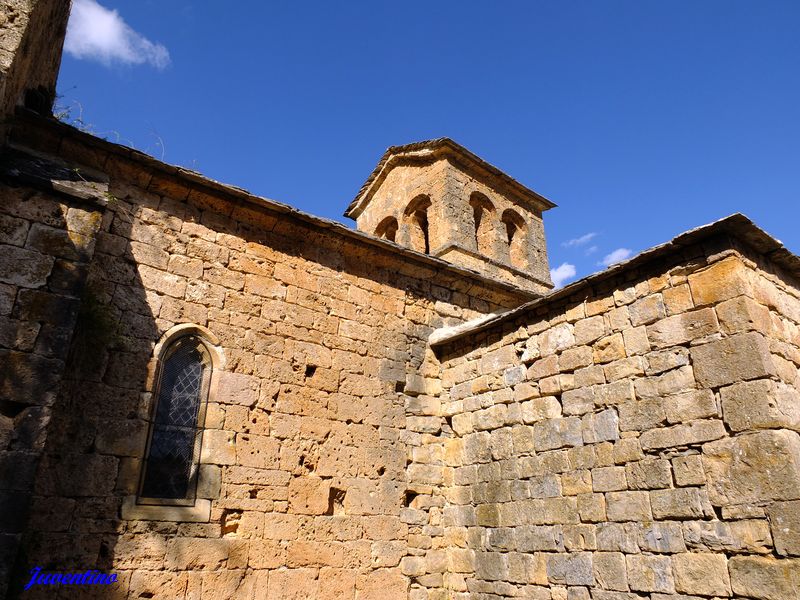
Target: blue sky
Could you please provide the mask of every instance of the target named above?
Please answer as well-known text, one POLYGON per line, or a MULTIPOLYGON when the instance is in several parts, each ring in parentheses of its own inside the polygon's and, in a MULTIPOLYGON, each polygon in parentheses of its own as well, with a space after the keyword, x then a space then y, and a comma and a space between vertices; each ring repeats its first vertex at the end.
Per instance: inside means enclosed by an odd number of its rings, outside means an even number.
POLYGON ((559 205, 544 215, 551 265, 563 281, 587 275, 607 263, 665 241, 683 231, 737 211, 745 213, 795 252, 800 252, 800 2, 607 0, 603 2, 475 1, 193 3, 182 0, 124 2, 76 0, 59 82, 60 104, 97 134, 315 214, 349 223, 341 214, 387 146, 443 136, 449 136, 559 205))

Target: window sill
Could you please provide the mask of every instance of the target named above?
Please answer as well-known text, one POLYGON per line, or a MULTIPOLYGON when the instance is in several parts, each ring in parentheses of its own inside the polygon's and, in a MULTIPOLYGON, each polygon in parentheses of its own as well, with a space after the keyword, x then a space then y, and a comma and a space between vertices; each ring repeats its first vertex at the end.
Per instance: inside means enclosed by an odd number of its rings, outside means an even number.
POLYGON ((180 522, 210 522, 211 501, 207 499, 197 499, 194 506, 148 505, 136 504, 136 496, 126 496, 123 501, 121 516, 123 520, 146 520, 180 522))

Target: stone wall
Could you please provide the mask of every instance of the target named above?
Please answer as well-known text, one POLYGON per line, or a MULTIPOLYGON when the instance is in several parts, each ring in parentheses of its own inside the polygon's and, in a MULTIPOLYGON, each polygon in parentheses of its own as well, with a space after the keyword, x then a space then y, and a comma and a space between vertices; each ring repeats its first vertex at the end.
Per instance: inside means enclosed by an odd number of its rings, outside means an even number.
MULTIPOLYGON (((110 177, 108 201, 89 268, 90 321, 78 327, 70 361, 55 404, 17 572, 17 591, 33 566, 62 571, 96 568, 118 573, 120 581, 105 597, 206 598, 405 598, 409 582, 398 566, 417 530, 405 511, 417 492, 407 482, 406 465, 431 433, 419 405, 439 390, 438 369, 421 366, 433 358, 426 339, 432 330, 517 304, 530 297, 447 266, 443 261, 414 255, 269 203, 242 200, 240 192, 224 194, 209 182, 189 184, 167 169, 151 169, 122 150, 58 125, 28 126, 16 138, 80 164, 103 169, 110 177), (136 491, 151 405, 153 348, 164 333, 180 322, 207 327, 217 340, 226 365, 209 400, 203 437, 201 498, 212 501, 208 522, 178 522, 157 514, 126 519, 125 502, 136 491)), ((34 587, 24 597, 51 597, 50 589, 34 587)))
MULTIPOLYGON (((101 225, 103 206, 102 184, 62 181, 62 193, 33 188, 18 179, 30 166, 18 155, 4 153, 0 158, 4 169, 0 191, 0 356, 0 596, 4 596, 7 580, 17 552, 17 546, 27 522, 36 469, 46 441, 46 431, 64 370, 73 328, 79 316, 84 279, 95 249, 95 237, 101 225)), ((44 177, 49 169, 39 162, 36 167, 41 183, 51 183, 44 177)), ((70 173, 56 168, 53 177, 68 178, 70 173)))
POLYGON ((442 403, 430 413, 443 415, 437 450, 417 455, 408 476, 438 482, 417 517, 441 532, 433 547, 403 561, 403 572, 412 578, 412 598, 493 598, 522 597, 546 600, 658 600, 732 597, 783 600, 800 598, 800 395, 796 386, 800 359, 800 298, 795 281, 726 238, 681 251, 611 280, 590 281, 565 302, 538 301, 522 316, 442 347, 442 403))

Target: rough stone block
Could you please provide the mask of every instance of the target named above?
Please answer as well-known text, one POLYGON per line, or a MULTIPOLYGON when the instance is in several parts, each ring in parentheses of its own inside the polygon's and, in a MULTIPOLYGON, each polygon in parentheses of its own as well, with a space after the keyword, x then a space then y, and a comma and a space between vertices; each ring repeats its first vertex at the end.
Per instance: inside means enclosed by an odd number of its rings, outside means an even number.
POLYGON ((665 396, 688 390, 695 387, 695 382, 692 367, 687 365, 665 373, 661 375, 637 379, 634 385, 637 398, 641 399, 650 398, 661 398, 665 396))
POLYGON ((627 482, 630 489, 636 490, 655 489, 671 487, 672 479, 669 460, 657 459, 648 459, 627 464, 625 468, 627 482))
POLYGON ((641 435, 640 440, 643 449, 648 450, 692 445, 724 437, 727 433, 721 420, 700 420, 667 428, 653 429, 645 432, 641 435))
POLYGON ((730 334, 753 330, 768 333, 772 328, 769 309, 747 297, 740 297, 723 302, 715 307, 723 331, 730 334))
POLYGON ((764 557, 744 556, 734 556, 729 561, 729 571, 733 594, 760 600, 793 600, 800 597, 800 559, 777 559, 764 557))
POLYGON ((734 432, 772 428, 776 429, 783 428, 800 431, 800 392, 794 387, 771 380, 762 379, 753 381, 744 382, 720 389, 724 420, 734 432))
POLYGON ((711 502, 716 506, 721 506, 764 502, 774 500, 780 501, 800 499, 800 435, 786 430, 776 431, 767 431, 720 440, 703 446, 703 466, 708 478, 708 491, 711 502))
POLYGON ((680 523, 676 522, 654 522, 635 524, 634 526, 637 531, 637 543, 640 549, 645 552, 662 553, 671 553, 686 552, 686 547, 684 540, 680 523))
POLYGON ((330 490, 330 481, 314 477, 307 476, 293 478, 289 484, 289 509, 293 514, 314 515, 323 515, 328 511, 330 490))
POLYGON ((669 423, 680 423, 700 419, 719 416, 719 412, 714 394, 711 390, 706 389, 704 390, 692 390, 676 394, 668 397, 664 399, 664 406, 667 419, 669 423))
POLYGON ((661 294, 654 294, 636 301, 630 305, 629 310, 632 326, 637 326, 651 323, 665 317, 666 312, 663 300, 661 294))
POLYGON ((605 376, 608 382, 616 381, 621 379, 637 377, 644 374, 643 358, 639 356, 630 357, 614 361, 605 365, 604 369, 605 376))
POLYGON ((583 367, 589 366, 593 364, 593 354, 592 349, 588 346, 578 346, 580 347, 570 348, 564 351, 559 357, 558 364, 561 372, 571 372, 583 367))
POLYGON ((592 479, 593 491, 598 492, 620 491, 627 489, 627 483, 626 479, 625 468, 616 466, 612 467, 599 467, 592 470, 592 479))
POLYGON ((602 315, 597 315, 576 322, 574 326, 574 332, 575 344, 582 345, 588 344, 602 337, 605 333, 605 323, 602 315))
POLYGON ((215 398, 218 403, 238 405, 252 407, 258 402, 260 382, 258 378, 252 376, 239 373, 224 372, 220 373, 215 398))
POLYGON ((516 549, 521 552, 534 552, 547 551, 564 552, 563 535, 561 525, 558 526, 523 526, 516 528, 514 533, 516 540, 516 549))
POLYGON ((646 366, 645 371, 647 375, 656 375, 689 364, 689 352, 687 348, 681 347, 674 347, 663 350, 652 352, 645 356, 646 366))
POLYGON ((201 463, 224 465, 231 465, 236 463, 236 452, 235 435, 231 432, 220 430, 207 430, 203 432, 203 437, 201 451, 201 463))
POLYGON ((690 289, 687 283, 677 286, 664 289, 662 293, 667 314, 672 315, 686 312, 694 306, 692 301, 690 289))
POLYGON ((623 336, 626 352, 628 356, 640 355, 650 351, 650 343, 647 336, 646 326, 640 326, 623 330, 623 336))
POLYGON ((565 391, 561 397, 564 414, 569 415, 582 415, 593 410, 595 405, 595 400, 594 389, 590 387, 580 387, 576 389, 565 391))
POLYGON ((769 377, 775 374, 776 370, 766 339, 759 333, 752 332, 741 334, 692 348, 691 354, 695 375, 699 384, 704 387, 714 388, 735 383, 744 380, 769 377))
POLYGON ((593 359, 594 363, 605 363, 624 358, 626 357, 624 342, 622 334, 618 333, 600 339, 592 346, 593 350, 593 359))
POLYGON ((542 451, 560 448, 567 446, 577 446, 582 444, 583 440, 581 428, 581 420, 576 417, 568 417, 559 419, 547 419, 539 422, 534 425, 534 443, 537 451, 542 451))
POLYGON ((575 338, 573 332, 573 326, 568 323, 563 323, 551 328, 539 335, 539 348, 542 356, 546 356, 567 349, 575 344, 575 338))
POLYGON ((139 457, 144 455, 145 447, 145 438, 147 434, 147 424, 143 421, 136 419, 106 421, 100 429, 95 442, 95 447, 100 454, 109 454, 118 456, 139 457))
POLYGON ((595 402, 598 406, 615 405, 634 400, 634 387, 631 381, 623 380, 607 384, 595 386, 595 402))
POLYGON ((620 429, 623 431, 642 431, 658 427, 666 419, 663 400, 657 397, 644 399, 640 401, 631 401, 620 404, 618 408, 619 412, 620 429))
POLYGON ((771 552, 772 542, 769 525, 766 520, 747 519, 727 522, 719 521, 687 521, 683 523, 683 533, 686 543, 690 548, 711 551, 719 553, 759 553, 763 554, 771 552))
POLYGON ((742 295, 753 296, 753 290, 751 280, 751 272, 738 257, 728 257, 699 272, 689 275, 688 280, 695 306, 715 304, 734 297, 742 295))
POLYGON ((229 540, 219 539, 193 538, 177 538, 170 541, 164 563, 169 570, 213 570, 224 567, 227 561, 229 552, 229 540))
POLYGON ((679 486, 704 485, 706 481, 705 473, 703 469, 701 456, 697 453, 692 455, 682 456, 672 459, 672 467, 676 484, 679 486))
POLYGON ((726 556, 719 554, 691 553, 684 553, 672 556, 673 571, 676 591, 680 593, 708 596, 730 596, 732 592, 728 573, 726 556))
POLYGON ((671 489, 653 490, 650 494, 650 498, 653 515, 656 519, 680 519, 693 518, 698 519, 713 516, 713 509, 709 502, 704 489, 700 488, 679 488, 671 489))
POLYGON ((586 444, 592 444, 607 441, 616 441, 619 437, 619 421, 617 413, 614 409, 608 409, 598 413, 594 413, 586 415, 582 418, 583 437, 586 444))
POLYGON ((621 553, 617 552, 598 552, 593 555, 594 576, 597 585, 606 590, 628 591, 628 585, 625 556, 621 553))
MULTIPOLYGON (((653 517, 651 511, 649 493, 642 491, 623 491, 619 492, 610 492, 606 493, 607 513, 609 521, 650 521, 653 517)), ((665 591, 663 590, 648 590, 651 591, 665 591)))
POLYGON ((769 506, 767 512, 769 516, 772 534, 774 540, 776 552, 781 555, 800 556, 800 501, 790 501, 788 502, 776 502, 769 506))
POLYGON ((667 317, 647 327, 647 336, 652 346, 656 348, 664 348, 683 344, 710 335, 719 331, 719 325, 716 314, 713 309, 708 308, 680 314, 667 317))
POLYGON ((604 495, 600 493, 596 494, 585 493, 577 495, 577 508, 581 522, 592 523, 598 523, 606 520, 606 505, 604 495))
POLYGON ((666 556, 642 555, 628 555, 626 558, 628 581, 631 590, 642 592, 652 592, 675 593, 675 588, 670 558, 666 556))

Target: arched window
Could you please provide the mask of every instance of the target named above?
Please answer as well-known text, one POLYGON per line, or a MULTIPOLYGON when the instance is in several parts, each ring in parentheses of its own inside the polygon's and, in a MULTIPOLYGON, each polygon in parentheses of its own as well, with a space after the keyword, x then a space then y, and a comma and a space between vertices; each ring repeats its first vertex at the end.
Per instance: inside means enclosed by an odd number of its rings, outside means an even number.
POLYGON ((396 236, 398 228, 398 223, 396 218, 392 217, 387 217, 382 220, 375 230, 375 236, 392 241, 396 241, 396 236))
POLYGON ((505 227, 509 252, 510 263, 520 269, 527 269, 528 265, 527 252, 527 226, 523 218, 515 210, 507 209, 502 214, 502 221, 505 227))
POLYGON ((425 195, 420 195, 410 202, 404 213, 405 220, 408 227, 409 239, 410 248, 428 254, 430 250, 428 219, 428 210, 431 205, 430 199, 425 195))
POLYGON ((495 210, 493 205, 484 195, 477 192, 472 192, 469 203, 473 210, 475 238, 477 251, 482 254, 489 257, 494 257, 494 251, 495 235, 494 226, 495 210))
POLYGON ((138 496, 138 503, 147 503, 147 498, 177 504, 192 504, 195 499, 203 425, 212 367, 212 357, 202 337, 190 333, 176 338, 165 346, 160 354, 154 395, 156 399, 151 418, 149 435, 138 496))

